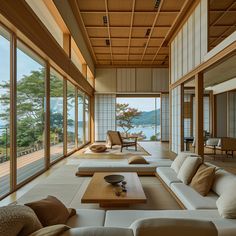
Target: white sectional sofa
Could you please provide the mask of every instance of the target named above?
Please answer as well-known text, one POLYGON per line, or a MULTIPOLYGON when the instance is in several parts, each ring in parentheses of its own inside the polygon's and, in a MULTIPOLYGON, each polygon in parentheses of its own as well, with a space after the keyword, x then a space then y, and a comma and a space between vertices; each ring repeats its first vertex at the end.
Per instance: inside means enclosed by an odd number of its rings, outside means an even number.
POLYGON ((127 159, 109 160, 96 159, 92 160, 88 160, 82 161, 78 167, 78 170, 76 174, 78 176, 90 176, 94 174, 96 172, 136 172, 140 175, 154 175, 158 166, 170 166, 172 162, 171 160, 167 159, 155 159, 151 157, 147 157, 146 160, 150 163, 148 164, 129 164, 127 159))
MULTIPOLYGON (((68 223, 69 226, 74 227, 101 226, 114 230, 111 235, 115 235, 115 230, 118 234, 129 235, 135 235, 132 225, 134 222, 146 219, 151 221, 151 218, 155 218, 157 221, 163 218, 168 219, 187 219, 196 220, 196 226, 201 220, 206 221, 212 221, 216 228, 218 236, 236 236, 236 219, 226 219, 221 217, 216 206, 216 202, 219 197, 236 179, 235 175, 231 174, 216 166, 216 172, 214 182, 210 192, 207 196, 204 197, 197 192, 191 187, 185 184, 177 177, 177 173, 171 168, 172 161, 161 160, 154 160, 155 164, 147 165, 132 166, 123 160, 122 162, 114 162, 111 164, 105 161, 101 164, 88 162, 83 162, 79 167, 80 174, 89 170, 90 170, 92 163, 92 172, 99 171, 137 171, 144 172, 152 174, 154 167, 156 176, 160 179, 167 188, 181 203, 184 209, 182 210, 109 210, 105 211, 101 210, 78 210, 78 216, 72 217, 68 223), (118 227, 121 231, 113 229, 118 227), (130 229, 127 231, 122 231, 122 229, 130 229)), ((106 231, 100 234, 95 233, 91 235, 107 235, 107 228, 106 231)), ((85 236, 90 234, 76 234, 75 230, 73 235, 81 235, 85 236)), ((99 232, 100 229, 97 231, 93 227, 93 232, 99 232)), ((157 234, 160 235, 169 235, 167 234, 157 234)), ((210 163, 206 163, 207 165, 211 165, 210 163)), ((190 156, 193 153, 189 153, 190 156)))

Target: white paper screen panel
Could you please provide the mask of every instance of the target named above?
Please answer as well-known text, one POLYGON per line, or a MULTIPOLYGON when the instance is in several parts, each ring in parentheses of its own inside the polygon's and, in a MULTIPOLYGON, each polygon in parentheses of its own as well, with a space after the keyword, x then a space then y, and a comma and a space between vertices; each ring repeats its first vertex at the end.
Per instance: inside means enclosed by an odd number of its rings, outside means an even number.
POLYGON ((181 108, 181 89, 179 85, 178 87, 177 87, 171 91, 172 95, 172 103, 171 108, 172 112, 171 123, 172 123, 171 128, 172 129, 171 132, 172 133, 171 138, 171 150, 176 153, 179 153, 181 149, 181 108))
POLYGON ((95 141, 105 141, 107 137, 107 131, 110 130, 116 130, 116 96, 113 94, 96 94, 95 97, 95 141))
POLYGON ((229 92, 228 95, 228 136, 234 138, 236 138, 236 92, 229 92))
POLYGON ((161 141, 169 141, 169 94, 161 94, 161 141))
POLYGON ((171 43, 171 70, 173 70, 171 73, 171 82, 173 83, 180 79, 183 76, 199 65, 200 63, 204 61, 204 58, 207 53, 207 35, 208 31, 207 26, 208 19, 207 4, 207 0, 201 0, 199 4, 198 4, 193 12, 178 33, 171 43))
POLYGON ((152 92, 168 92, 169 90, 169 72, 168 68, 154 68, 156 69, 152 69, 152 92))

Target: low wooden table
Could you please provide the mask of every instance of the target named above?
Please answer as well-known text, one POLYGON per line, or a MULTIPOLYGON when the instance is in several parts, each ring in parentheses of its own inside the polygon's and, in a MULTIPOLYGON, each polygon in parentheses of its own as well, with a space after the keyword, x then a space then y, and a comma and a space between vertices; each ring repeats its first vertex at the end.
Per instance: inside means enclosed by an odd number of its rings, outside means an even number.
POLYGON ((142 204, 147 202, 147 199, 143 190, 142 185, 136 172, 131 172, 95 172, 81 200, 81 203, 99 203, 100 207, 126 207, 132 204, 142 204), (104 177, 111 174, 120 174, 124 176, 127 183, 126 187, 127 191, 124 196, 116 196, 114 186, 105 182, 104 177))

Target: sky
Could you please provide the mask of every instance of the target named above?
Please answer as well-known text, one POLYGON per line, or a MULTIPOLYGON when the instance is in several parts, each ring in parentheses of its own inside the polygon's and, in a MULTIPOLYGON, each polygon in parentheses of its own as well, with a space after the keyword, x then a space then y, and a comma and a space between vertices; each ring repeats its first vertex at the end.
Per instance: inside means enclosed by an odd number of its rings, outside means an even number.
MULTIPOLYGON (((121 97, 117 98, 117 103, 127 103, 131 106, 130 107, 136 108, 141 111, 150 111, 155 110, 155 98, 129 98, 131 97, 125 98, 119 98, 121 97)), ((157 109, 160 108, 160 98, 157 98, 157 109)))

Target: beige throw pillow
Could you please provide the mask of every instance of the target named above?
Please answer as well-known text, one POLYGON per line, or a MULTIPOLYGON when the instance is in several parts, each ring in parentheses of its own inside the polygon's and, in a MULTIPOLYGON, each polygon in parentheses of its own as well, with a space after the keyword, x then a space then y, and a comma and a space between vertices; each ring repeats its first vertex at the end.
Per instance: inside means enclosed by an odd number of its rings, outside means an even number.
POLYGON ((48 226, 41 229, 29 235, 30 236, 58 236, 62 234, 64 232, 70 229, 70 227, 62 224, 57 224, 59 225, 48 226))
POLYGON ((18 205, 12 205, 8 206, 0 207, 0 235, 3 236, 27 236, 32 233, 42 228, 42 226, 39 220, 36 215, 32 209, 26 206, 18 205))
POLYGON ((219 213, 223 218, 234 219, 236 218, 236 195, 235 188, 236 190, 236 185, 235 183, 225 190, 225 192, 217 199, 216 203, 218 210, 219 213))
POLYGON ((199 166, 199 167, 190 184, 190 186, 203 196, 206 196, 209 192, 213 184, 214 179, 215 175, 215 167, 211 167, 204 164, 203 164, 199 166))
POLYGON ((141 156, 133 156, 129 158, 128 161, 129 164, 150 164, 141 156))
POLYGON ((48 196, 47 198, 37 201, 25 204, 27 206, 34 210, 35 213, 43 226, 49 226, 59 224, 65 224, 69 217, 75 214, 76 214, 75 210, 71 210, 67 208, 64 204, 55 197, 51 196, 48 196))
POLYGON ((171 167, 178 175, 178 173, 182 165, 188 156, 197 156, 197 155, 190 153, 188 153, 180 152, 176 157, 174 161, 172 162, 171 167))
POLYGON ((189 184, 191 181, 197 170, 199 166, 202 162, 202 161, 201 157, 190 156, 186 158, 186 159, 182 165, 178 173, 177 178, 181 180, 184 184, 189 184))

